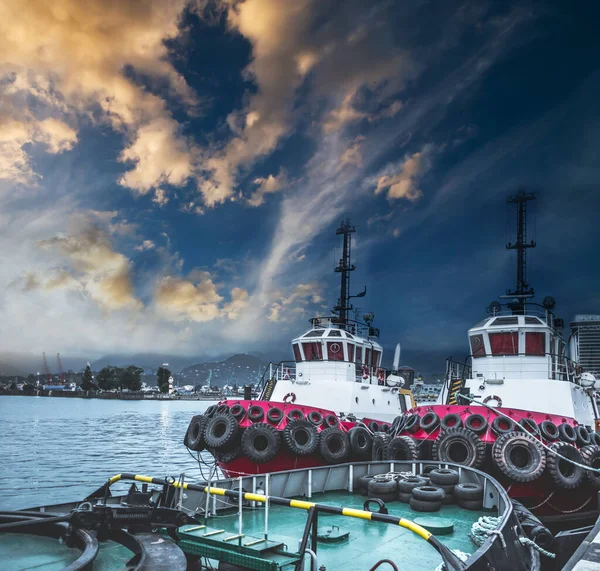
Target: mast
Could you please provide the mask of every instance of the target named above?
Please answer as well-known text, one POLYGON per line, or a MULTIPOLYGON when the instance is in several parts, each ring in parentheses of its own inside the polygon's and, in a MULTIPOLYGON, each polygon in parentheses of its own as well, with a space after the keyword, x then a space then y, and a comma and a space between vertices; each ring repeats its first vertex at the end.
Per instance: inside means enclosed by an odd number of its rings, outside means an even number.
POLYGON ((342 256, 337 267, 335 268, 335 272, 341 273, 340 296, 338 301, 338 305, 333 309, 339 313, 340 324, 347 324, 348 312, 353 308, 350 304, 350 272, 355 270, 355 265, 351 264, 351 234, 355 232, 356 228, 350 225, 349 219, 346 219, 336 231, 336 235, 343 235, 343 249, 342 256))
POLYGON ((534 293, 534 289, 528 285, 526 274, 527 265, 526 256, 526 249, 536 247, 535 240, 527 241, 527 202, 536 199, 535 193, 526 193, 520 188, 516 195, 508 196, 507 204, 517 204, 517 235, 515 244, 510 242, 506 244, 506 249, 517 251, 517 284, 514 290, 507 290, 505 296, 500 296, 503 298, 517 298, 516 302, 509 305, 513 312, 522 314, 524 309, 524 299, 533 297, 534 293))

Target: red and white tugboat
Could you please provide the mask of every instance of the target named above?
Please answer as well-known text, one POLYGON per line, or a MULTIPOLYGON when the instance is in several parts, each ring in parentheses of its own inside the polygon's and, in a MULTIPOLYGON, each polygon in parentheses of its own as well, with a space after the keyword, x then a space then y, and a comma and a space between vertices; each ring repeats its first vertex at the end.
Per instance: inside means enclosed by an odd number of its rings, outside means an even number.
MULTIPOLYGON (((350 234, 355 230, 346 222, 337 232, 344 235, 344 253, 337 270, 343 275, 337 316, 311 319, 311 329, 292 341, 295 363, 279 363, 258 401, 225 401, 191 420, 185 443, 194 450, 209 449, 225 474, 258 473, 351 461, 428 459, 483 469, 501 481, 511 495, 548 523, 597 518, 597 492, 600 488, 600 436, 596 392, 600 382, 567 357, 567 346, 561 335, 564 322, 553 315, 554 299, 547 297, 541 306, 531 301, 534 293, 526 281, 525 250, 536 245, 526 240, 526 205, 535 195, 520 192, 508 200, 518 208, 517 242, 506 246, 518 251, 517 288, 503 296, 507 304, 491 303, 486 318, 468 331, 471 354, 464 363, 448 362, 446 383, 436 404, 416 406, 409 391, 402 389, 404 379, 381 368, 382 348, 376 341, 378 332, 371 325, 373 316, 366 314, 364 325, 348 319, 349 304, 350 234)), ((399 350, 392 369, 398 369, 399 350)))

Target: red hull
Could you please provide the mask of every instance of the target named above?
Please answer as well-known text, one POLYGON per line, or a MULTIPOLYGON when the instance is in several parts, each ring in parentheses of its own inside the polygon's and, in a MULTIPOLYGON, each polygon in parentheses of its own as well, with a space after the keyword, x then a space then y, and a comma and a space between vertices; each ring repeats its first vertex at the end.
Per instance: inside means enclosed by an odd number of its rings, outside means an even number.
MULTIPOLYGON (((531 509, 536 516, 546 519, 578 519, 587 514, 598 512, 597 491, 587 482, 572 490, 559 489, 547 474, 530 483, 516 483, 511 481, 494 466, 488 453, 488 459, 482 469, 497 479, 507 490, 511 497, 519 500, 531 509)), ((317 454, 308 456, 296 456, 283 447, 272 461, 262 464, 256 464, 243 455, 228 463, 219 463, 220 467, 227 476, 232 477, 249 474, 260 474, 326 465, 325 461, 317 454)), ((463 421, 468 416, 475 413, 480 414, 488 420, 489 428, 479 437, 490 447, 496 439, 496 435, 490 427, 497 414, 484 406, 434 405, 417 407, 405 413, 422 415, 433 411, 441 418, 450 413, 459 415, 463 421)), ((538 424, 548 419, 558 425, 564 423, 576 426, 576 422, 569 418, 514 409, 500 408, 499 410, 510 417, 516 422, 523 418, 529 418, 538 424)), ((255 401, 230 401, 225 404, 241 403, 246 409, 249 404, 262 406, 265 411, 276 405, 285 411, 284 419, 276 428, 282 431, 287 423, 286 418, 289 410, 296 408, 306 414, 317 409, 322 415, 335 413, 312 407, 298 406, 293 403, 279 403, 255 401)), ((410 434, 415 440, 432 442, 440 435, 440 427, 428 433, 419 428, 410 434)), ((422 460, 431 459, 431 445, 422 444, 422 460)), ((342 422, 340 428, 345 431, 354 426, 355 422, 342 422)), ((245 417, 240 423, 240 428, 245 428, 252 423, 245 417)))

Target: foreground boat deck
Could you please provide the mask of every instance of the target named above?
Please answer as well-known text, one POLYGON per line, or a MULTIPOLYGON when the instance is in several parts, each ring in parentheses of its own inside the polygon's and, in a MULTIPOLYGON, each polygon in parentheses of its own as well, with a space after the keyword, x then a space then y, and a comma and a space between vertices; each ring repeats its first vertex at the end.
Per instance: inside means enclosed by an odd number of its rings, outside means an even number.
MULTIPOLYGON (((411 569, 423 568, 434 569, 441 561, 439 554, 421 538, 409 530, 394 525, 341 516, 320 514, 318 522, 319 534, 333 528, 335 534, 349 533, 349 538, 339 542, 326 543, 319 541, 317 549, 320 565, 325 564, 327 571, 354 569, 369 569, 380 559, 391 559, 411 569)), ((214 548, 230 549, 236 546, 243 552, 255 551, 255 556, 275 562, 282 567, 295 562, 288 556, 297 552, 307 518, 306 511, 274 505, 270 507, 268 521, 270 550, 265 550, 265 542, 255 542, 264 538, 264 507, 243 507, 243 538, 235 538, 238 534, 238 515, 236 507, 232 505, 232 512, 209 519, 206 528, 195 529, 193 525, 180 528, 181 537, 195 538, 200 546, 203 542, 214 548), (289 555, 284 557, 277 553, 277 546, 284 545, 289 555)), ((455 528, 451 534, 437 536, 448 547, 468 553, 474 552, 476 547, 469 537, 472 524, 483 515, 496 515, 495 512, 466 510, 454 505, 443 506, 439 512, 431 513, 414 512, 406 503, 396 501, 386 504, 390 514, 413 520, 422 517, 451 520, 455 528)), ((313 495, 313 501, 334 505, 362 509, 366 498, 349 492, 329 492, 313 495)))

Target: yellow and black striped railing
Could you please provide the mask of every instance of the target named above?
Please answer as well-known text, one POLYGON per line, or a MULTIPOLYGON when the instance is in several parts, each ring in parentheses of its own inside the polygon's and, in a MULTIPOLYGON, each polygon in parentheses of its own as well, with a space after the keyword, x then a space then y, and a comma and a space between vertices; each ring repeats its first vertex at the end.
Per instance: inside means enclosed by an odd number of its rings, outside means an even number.
POLYGON ((449 405, 458 405, 457 399, 457 395, 463 386, 463 379, 453 379, 451 383, 451 387, 448 402, 449 405))
POLYGON ((421 537, 433 546, 440 554, 449 571, 466 569, 466 565, 461 561, 430 532, 421 526, 407 519, 392 515, 307 501, 253 493, 230 490, 222 488, 205 486, 191 483, 185 483, 147 476, 124 473, 113 476, 101 490, 105 489, 114 483, 123 480, 132 480, 144 483, 154 484, 163 486, 167 485, 217 496, 223 496, 239 500, 240 492, 244 500, 265 503, 268 499, 269 504, 299 509, 309 510, 313 508, 320 512, 395 525, 409 530, 421 537))

